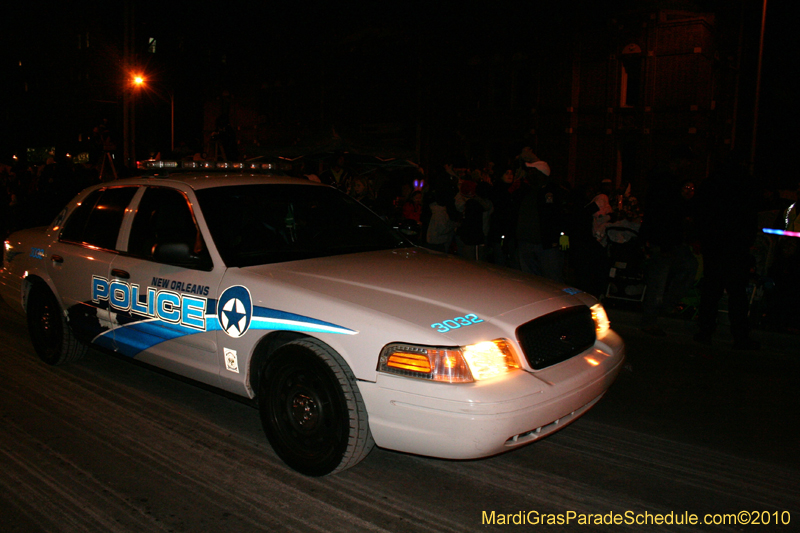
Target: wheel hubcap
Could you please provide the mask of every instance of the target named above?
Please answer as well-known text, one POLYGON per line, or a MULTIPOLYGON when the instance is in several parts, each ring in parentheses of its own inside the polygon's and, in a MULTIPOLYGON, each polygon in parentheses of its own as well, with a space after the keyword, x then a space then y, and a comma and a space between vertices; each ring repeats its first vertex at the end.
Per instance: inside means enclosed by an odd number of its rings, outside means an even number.
POLYGON ((303 392, 297 391, 291 399, 290 409, 293 421, 302 432, 310 432, 315 430, 320 420, 320 413, 318 404, 313 397, 303 392))
POLYGON ((42 311, 41 319, 40 323, 42 328, 45 333, 50 333, 52 329, 52 316, 51 318, 52 312, 49 306, 45 306, 42 311))

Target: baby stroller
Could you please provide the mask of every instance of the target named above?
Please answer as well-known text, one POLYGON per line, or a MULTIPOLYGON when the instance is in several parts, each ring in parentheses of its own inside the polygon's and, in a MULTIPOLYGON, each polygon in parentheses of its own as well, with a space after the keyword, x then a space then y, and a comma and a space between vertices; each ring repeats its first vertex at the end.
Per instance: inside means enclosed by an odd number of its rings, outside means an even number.
POLYGON ((638 239, 638 231, 632 227, 616 225, 606 227, 607 251, 609 262, 609 277, 605 297, 615 299, 639 302, 643 301, 646 289, 644 270, 645 256, 638 239))

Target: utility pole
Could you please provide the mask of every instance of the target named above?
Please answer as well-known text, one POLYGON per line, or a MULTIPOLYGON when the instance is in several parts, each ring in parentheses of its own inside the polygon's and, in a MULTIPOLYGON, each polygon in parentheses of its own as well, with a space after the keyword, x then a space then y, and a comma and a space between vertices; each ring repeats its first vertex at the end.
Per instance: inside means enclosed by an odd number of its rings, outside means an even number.
POLYGON ((750 157, 749 166, 751 176, 755 168, 755 158, 757 142, 756 138, 759 107, 759 101, 761 84, 763 51, 765 27, 765 21, 767 5, 767 0, 763 0, 761 24, 758 56, 756 86, 754 107, 753 122, 750 157))
POLYGON ((133 63, 134 53, 135 31, 134 21, 135 17, 133 0, 125 0, 123 11, 124 22, 123 53, 123 125, 123 161, 128 168, 132 168, 132 161, 135 161, 135 109, 133 103, 133 95, 129 78, 133 63))
POLYGON ((736 61, 735 70, 736 70, 735 79, 735 85, 733 102, 731 135, 730 144, 730 150, 734 151, 736 146, 737 136, 739 97, 741 82, 741 74, 743 47, 744 33, 745 7, 744 0, 741 0, 740 21, 736 61))

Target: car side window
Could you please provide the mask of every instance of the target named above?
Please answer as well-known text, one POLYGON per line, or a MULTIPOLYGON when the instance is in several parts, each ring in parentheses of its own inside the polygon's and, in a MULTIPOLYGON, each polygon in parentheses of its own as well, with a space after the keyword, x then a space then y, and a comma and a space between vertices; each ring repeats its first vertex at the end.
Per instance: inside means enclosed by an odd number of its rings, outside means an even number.
POLYGON ((137 187, 113 187, 94 191, 77 207, 66 222, 59 238, 64 241, 93 246, 103 249, 115 250, 118 236, 126 208, 136 192, 137 187))
POLYGON ((204 242, 187 199, 179 190, 162 187, 149 187, 145 192, 140 202, 132 224, 127 253, 153 261, 156 246, 166 244, 186 244, 193 255, 202 259, 198 267, 205 269, 211 262, 204 242))

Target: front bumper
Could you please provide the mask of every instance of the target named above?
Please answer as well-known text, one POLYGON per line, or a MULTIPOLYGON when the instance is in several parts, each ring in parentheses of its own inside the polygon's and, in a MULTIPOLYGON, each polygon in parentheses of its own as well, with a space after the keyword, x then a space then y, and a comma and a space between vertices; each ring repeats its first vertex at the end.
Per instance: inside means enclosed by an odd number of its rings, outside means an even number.
POLYGON ((367 408, 372 435, 378 446, 404 452, 449 459, 472 459, 494 455, 536 440, 569 424, 590 409, 604 394, 621 370, 624 360, 624 345, 616 333, 611 332, 591 349, 566 361, 537 372, 518 371, 490 380, 468 384, 444 384, 380 374, 375 383, 361 382, 359 386, 367 408))

